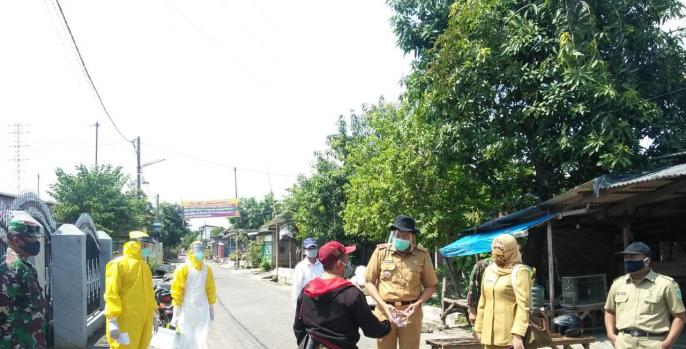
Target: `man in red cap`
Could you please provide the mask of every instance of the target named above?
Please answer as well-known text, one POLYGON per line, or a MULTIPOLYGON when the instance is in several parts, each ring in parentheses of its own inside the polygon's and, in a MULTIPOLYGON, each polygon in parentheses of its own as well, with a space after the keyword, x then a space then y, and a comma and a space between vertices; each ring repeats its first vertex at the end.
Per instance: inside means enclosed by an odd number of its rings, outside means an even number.
POLYGON ((359 331, 360 327, 368 338, 381 338, 388 334, 391 329, 389 320, 380 321, 372 313, 364 295, 356 286, 343 278, 347 266, 349 262, 349 254, 356 250, 355 246, 345 246, 335 240, 322 245, 317 256, 325 269, 323 275, 314 279, 307 284, 298 298, 295 319, 293 327, 297 342, 300 348, 354 349, 360 338, 359 331))

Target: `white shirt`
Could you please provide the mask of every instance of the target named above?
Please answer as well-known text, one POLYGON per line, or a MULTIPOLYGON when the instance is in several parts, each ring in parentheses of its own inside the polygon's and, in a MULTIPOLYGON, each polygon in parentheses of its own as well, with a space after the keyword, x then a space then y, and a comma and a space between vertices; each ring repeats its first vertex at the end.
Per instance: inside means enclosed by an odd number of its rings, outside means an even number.
POLYGON ((310 263, 309 259, 305 258, 296 265, 293 272, 293 281, 292 300, 295 308, 297 305, 297 300, 302 290, 307 283, 316 277, 320 277, 324 273, 323 266, 317 258, 314 264, 310 263))

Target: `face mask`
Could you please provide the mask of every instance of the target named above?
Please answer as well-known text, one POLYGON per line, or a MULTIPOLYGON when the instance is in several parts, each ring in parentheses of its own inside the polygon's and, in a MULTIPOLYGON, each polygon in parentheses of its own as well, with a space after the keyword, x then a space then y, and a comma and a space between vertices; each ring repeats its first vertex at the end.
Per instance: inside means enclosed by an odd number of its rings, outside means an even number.
POLYGON ((23 245, 21 248, 27 253, 32 256, 36 256, 40 251, 40 243, 41 242, 37 241, 21 240, 23 241, 23 245))
POLYGON ((394 245, 397 251, 404 251, 408 249, 410 246, 410 240, 405 240, 397 238, 395 238, 394 241, 394 245))
POLYGON ((351 262, 347 262, 345 266, 344 278, 347 279, 353 276, 353 271, 352 264, 351 262))
POLYGON ((495 264, 500 267, 505 267, 508 261, 508 259, 506 255, 504 250, 500 248, 493 248, 492 251, 492 259, 495 264))
POLYGON ((306 256, 310 258, 313 258, 317 257, 317 253, 318 253, 317 249, 307 249, 309 250, 305 250, 306 256))
POLYGON ((644 260, 640 261, 631 261, 625 260, 624 262, 626 271, 629 273, 637 272, 645 267, 644 260))
POLYGON ((197 253, 193 254, 195 255, 196 259, 198 262, 202 262, 203 258, 204 257, 202 252, 197 253))
POLYGON ((152 251, 148 248, 142 248, 141 253, 142 257, 145 258, 149 257, 149 256, 151 252, 152 251))

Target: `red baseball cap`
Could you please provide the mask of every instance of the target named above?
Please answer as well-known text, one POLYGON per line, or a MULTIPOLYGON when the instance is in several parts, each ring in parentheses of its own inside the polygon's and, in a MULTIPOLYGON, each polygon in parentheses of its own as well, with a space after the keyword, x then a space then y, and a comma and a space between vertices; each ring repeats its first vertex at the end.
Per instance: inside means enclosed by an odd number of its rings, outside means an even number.
POLYGON ((349 254, 355 251, 356 247, 355 245, 349 246, 345 246, 339 242, 335 241, 330 241, 325 244, 319 249, 318 254, 319 261, 325 266, 326 266, 338 260, 341 256, 345 254, 349 254))

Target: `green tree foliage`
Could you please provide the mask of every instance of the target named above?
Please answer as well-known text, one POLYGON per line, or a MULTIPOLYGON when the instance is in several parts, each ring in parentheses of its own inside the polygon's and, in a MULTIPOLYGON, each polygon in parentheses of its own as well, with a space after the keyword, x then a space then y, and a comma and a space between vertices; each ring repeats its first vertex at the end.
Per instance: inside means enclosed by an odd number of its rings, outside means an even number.
POLYGON ((211 236, 214 237, 219 236, 225 229, 226 228, 220 227, 216 227, 211 230, 211 236))
POLYGON ((409 91, 406 97, 418 117, 434 129, 433 134, 439 141, 436 153, 444 162, 462 164, 479 182, 493 185, 491 195, 502 203, 524 202, 532 194, 542 201, 563 189, 603 173, 635 170, 645 166, 647 157, 683 148, 686 142, 684 110, 686 103, 684 92, 686 57, 681 34, 663 32, 659 26, 666 20, 680 15, 681 6, 678 0, 634 1, 603 0, 599 1, 554 1, 467 0, 453 3, 448 27, 436 42, 426 71, 419 70, 408 79, 409 91), (645 137, 653 143, 646 149, 639 144, 645 137))
POLYGON ((458 165, 441 163, 433 152, 437 145, 431 129, 420 123, 405 109, 381 102, 381 104, 365 109, 364 120, 365 129, 360 138, 351 146, 347 164, 351 168, 349 182, 346 187, 347 202, 345 206, 344 217, 346 232, 363 240, 374 242, 384 241, 388 235, 388 227, 396 215, 403 213, 416 218, 422 231, 420 239, 425 246, 433 247, 447 240, 449 234, 453 233, 456 227, 462 227, 479 221, 484 190, 470 181, 458 165))
POLYGON ((344 166, 348 153, 349 146, 357 137, 359 126, 355 121, 358 116, 352 115, 350 128, 343 118, 338 119, 338 133, 328 137, 327 143, 329 148, 323 152, 316 152, 312 177, 300 176, 294 186, 289 189, 289 194, 284 200, 284 207, 285 215, 295 226, 297 230, 297 238, 302 239, 311 236, 319 241, 337 240, 344 242, 348 241, 343 231, 343 213, 345 202, 345 187, 348 182, 348 169, 344 166))
POLYGON ((387 4, 393 9, 395 13, 391 19, 392 26, 397 38, 398 45, 405 53, 414 52, 416 56, 420 56, 433 47, 435 41, 443 31, 447 28, 450 5, 455 1, 451 0, 387 0, 387 4))
POLYGON ((275 202, 273 194, 269 193, 262 200, 258 200, 253 197, 240 199, 239 204, 239 209, 241 217, 237 218, 228 218, 235 228, 240 229, 258 229, 273 218, 275 202))
POLYGON ((173 248, 178 247, 181 243, 182 238, 190 233, 187 222, 184 220, 183 209, 179 204, 162 202, 160 205, 160 221, 162 225, 160 233, 159 240, 164 244, 165 252, 169 251, 173 248))
POLYGON ((123 174, 121 167, 114 167, 107 165, 89 168, 84 165, 78 165, 75 174, 70 174, 59 168, 56 170, 57 182, 51 185, 50 195, 56 199, 57 203, 54 210, 56 220, 67 223, 74 223, 81 213, 89 213, 93 219, 98 229, 105 231, 117 240, 125 240, 130 230, 147 230, 153 220, 152 207, 142 192, 138 193, 134 188, 127 188, 128 177, 123 174))

